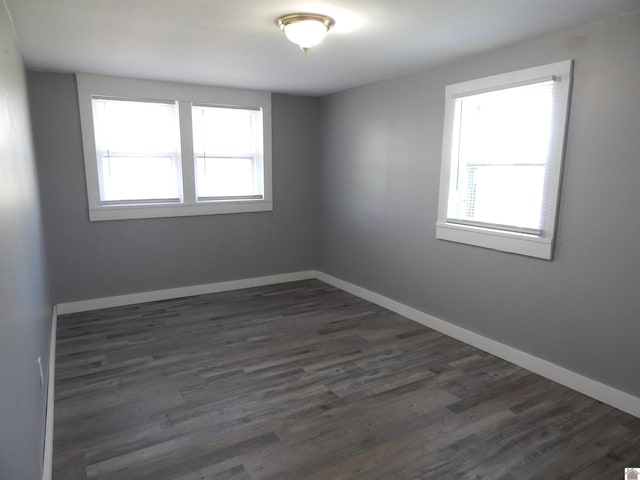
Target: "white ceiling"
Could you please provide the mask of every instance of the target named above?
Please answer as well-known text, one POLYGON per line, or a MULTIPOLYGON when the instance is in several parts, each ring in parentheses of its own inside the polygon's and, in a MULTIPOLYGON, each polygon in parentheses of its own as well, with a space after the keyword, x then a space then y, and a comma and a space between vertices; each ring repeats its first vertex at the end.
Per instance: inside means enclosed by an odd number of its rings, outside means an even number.
POLYGON ((69 72, 82 72, 269 90, 279 92, 320 95, 418 70, 461 56, 502 46, 530 37, 601 19, 640 11, 640 0, 330 0, 313 2, 286 0, 6 0, 13 20, 20 47, 29 68, 69 72), (305 54, 286 39, 275 23, 277 16, 293 12, 312 12, 331 15, 337 23, 323 43, 305 54))

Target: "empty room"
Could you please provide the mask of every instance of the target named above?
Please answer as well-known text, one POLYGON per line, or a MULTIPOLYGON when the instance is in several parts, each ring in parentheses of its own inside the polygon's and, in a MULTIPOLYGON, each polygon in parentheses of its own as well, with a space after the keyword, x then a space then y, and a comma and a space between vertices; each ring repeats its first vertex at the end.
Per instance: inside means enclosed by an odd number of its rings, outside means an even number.
POLYGON ((356 0, 301 2, 278 0, 1 0, 0 11, 0 480, 583 480, 634 479, 640 472, 640 0, 356 0))

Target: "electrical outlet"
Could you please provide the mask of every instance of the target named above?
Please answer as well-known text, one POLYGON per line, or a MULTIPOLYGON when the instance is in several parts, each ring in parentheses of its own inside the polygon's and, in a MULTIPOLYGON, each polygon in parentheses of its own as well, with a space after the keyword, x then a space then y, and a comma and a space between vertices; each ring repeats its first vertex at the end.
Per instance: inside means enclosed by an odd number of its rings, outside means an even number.
POLYGON ((44 385, 44 375, 43 370, 42 361, 41 357, 38 357, 37 360, 38 368, 39 372, 40 386, 43 387, 44 385))

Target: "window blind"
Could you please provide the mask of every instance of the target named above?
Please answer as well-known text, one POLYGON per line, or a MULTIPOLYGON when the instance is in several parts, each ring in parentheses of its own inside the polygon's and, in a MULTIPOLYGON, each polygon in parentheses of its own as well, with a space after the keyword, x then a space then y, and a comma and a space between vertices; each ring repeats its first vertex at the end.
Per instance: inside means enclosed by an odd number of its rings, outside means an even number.
POLYGON ((192 109, 193 136, 196 176, 196 194, 199 201, 228 199, 233 200, 262 198, 262 113, 260 109, 195 105, 192 109))
POLYGON ((544 234, 543 227, 548 208, 546 204, 553 145, 552 135, 556 128, 557 119, 555 113, 557 79, 551 78, 539 82, 457 97, 455 101, 454 123, 452 145, 452 187, 447 216, 447 222, 540 236, 544 234))
POLYGON ((169 202, 176 202, 180 201, 179 141, 177 117, 177 108, 175 103, 143 101, 128 101, 94 96, 92 100, 94 116, 94 127, 101 203, 105 204, 169 202))

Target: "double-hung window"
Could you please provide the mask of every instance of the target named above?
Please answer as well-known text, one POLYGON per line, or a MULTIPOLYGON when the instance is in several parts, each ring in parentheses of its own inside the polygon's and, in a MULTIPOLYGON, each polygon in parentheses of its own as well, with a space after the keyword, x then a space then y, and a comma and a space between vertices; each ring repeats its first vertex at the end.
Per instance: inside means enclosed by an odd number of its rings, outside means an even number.
POLYGON ((271 175, 270 98, 269 93, 84 75, 77 75, 90 220, 106 220, 264 211, 272 209, 271 175))
POLYGON ((567 61, 447 86, 438 221, 436 228, 437 238, 547 259, 552 257, 571 78, 572 62, 567 61))
POLYGON ((262 197, 263 187, 261 180, 262 176, 262 116, 259 109, 230 108, 198 105, 192 108, 194 151, 196 162, 196 192, 198 201, 229 199, 258 199, 262 197))
POLYGON ((177 107, 175 103, 144 102, 97 97, 93 97, 92 102, 100 198, 103 205, 154 203, 176 203, 181 201, 180 140, 178 133, 177 107))

